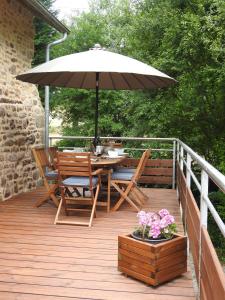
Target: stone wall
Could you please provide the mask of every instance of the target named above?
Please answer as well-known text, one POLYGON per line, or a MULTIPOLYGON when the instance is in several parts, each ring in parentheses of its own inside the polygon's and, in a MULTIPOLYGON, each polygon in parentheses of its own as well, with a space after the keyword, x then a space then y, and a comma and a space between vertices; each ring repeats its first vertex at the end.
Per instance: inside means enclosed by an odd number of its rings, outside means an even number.
POLYGON ((34 36, 33 17, 29 10, 22 5, 19 1, 13 0, 1 0, 0 3, 0 200, 4 200, 18 193, 30 190, 35 187, 39 178, 35 163, 32 158, 31 147, 43 143, 44 125, 44 112, 41 104, 36 86, 16 80, 15 76, 30 68, 34 50, 34 36))

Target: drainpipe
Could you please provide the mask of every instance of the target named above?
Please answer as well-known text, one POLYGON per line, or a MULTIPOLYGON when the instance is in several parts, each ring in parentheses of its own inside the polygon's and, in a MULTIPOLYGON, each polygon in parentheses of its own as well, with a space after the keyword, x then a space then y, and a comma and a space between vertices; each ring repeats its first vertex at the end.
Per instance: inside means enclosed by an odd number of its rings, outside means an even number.
MULTIPOLYGON (((49 146, 49 86, 45 86, 45 148, 48 148, 49 146)), ((46 61, 47 63, 50 59, 50 48, 55 45, 59 44, 66 40, 68 34, 65 32, 62 38, 59 39, 48 44, 46 48, 46 61)))

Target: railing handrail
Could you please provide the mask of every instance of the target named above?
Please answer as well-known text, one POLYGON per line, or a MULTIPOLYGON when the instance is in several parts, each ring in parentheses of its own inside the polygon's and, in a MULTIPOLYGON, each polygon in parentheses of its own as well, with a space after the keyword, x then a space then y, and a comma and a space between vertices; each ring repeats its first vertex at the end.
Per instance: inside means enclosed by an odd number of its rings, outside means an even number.
MULTIPOLYGON (((208 215, 207 210, 209 209, 211 213, 213 218, 224 237, 225 237, 225 225, 213 205, 208 196, 208 178, 211 178, 218 187, 225 193, 225 176, 203 158, 200 156, 184 143, 178 139, 177 140, 180 149, 178 151, 180 154, 180 162, 178 156, 178 162, 183 172, 183 163, 186 167, 186 173, 189 173, 191 177, 194 181, 198 189, 201 194, 201 205, 200 209, 201 215, 201 225, 205 225, 207 228, 207 223, 208 215), (198 165, 201 167, 201 182, 198 181, 195 175, 191 169, 191 160, 189 164, 185 161, 183 153, 184 153, 184 149, 187 153, 187 159, 189 154, 190 158, 199 164, 198 165), (203 178, 205 178, 206 183, 202 182, 203 178)), ((186 180, 187 182, 187 177, 186 180)))
MULTIPOLYGON (((183 142, 180 140, 176 138, 164 138, 142 137, 103 137, 105 136, 99 138, 102 139, 114 140, 129 141, 148 141, 169 142, 173 142, 175 141, 179 143, 183 148, 201 167, 209 176, 220 189, 225 193, 225 176, 202 157, 199 155, 183 142)), ((49 136, 50 140, 54 139, 77 140, 93 140, 93 136, 86 137, 88 136, 49 136)))
POLYGON ((183 148, 192 158, 192 159, 198 163, 201 167, 209 176, 220 189, 225 193, 225 176, 219 171, 209 163, 202 157, 195 152, 188 146, 184 143, 178 139, 177 140, 177 141, 183 148))
MULTIPOLYGON (((103 136, 98 138, 100 138, 100 140, 113 140, 130 141, 128 140, 135 141, 159 141, 172 142, 178 140, 175 138, 158 138, 140 137, 117 137, 103 136)), ((94 138, 94 136, 56 136, 49 136, 49 139, 62 139, 79 140, 93 140, 94 138)))

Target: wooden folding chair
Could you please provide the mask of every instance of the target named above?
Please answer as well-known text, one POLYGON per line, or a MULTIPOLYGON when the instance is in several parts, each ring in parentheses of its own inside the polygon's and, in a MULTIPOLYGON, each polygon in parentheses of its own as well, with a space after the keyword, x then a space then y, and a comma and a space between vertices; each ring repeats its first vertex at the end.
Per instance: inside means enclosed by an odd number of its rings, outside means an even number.
POLYGON ((47 151, 49 156, 49 160, 51 164, 54 169, 57 169, 57 156, 58 148, 54 146, 51 146, 47 149, 45 150, 47 151))
POLYGON ((140 160, 135 172, 114 172, 111 176, 111 185, 119 192, 121 197, 119 199, 115 206, 114 206, 112 210, 114 211, 118 210, 124 201, 127 201, 135 210, 139 211, 143 205, 145 200, 145 199, 149 198, 138 188, 137 183, 141 176, 143 172, 148 159, 150 155, 150 151, 148 148, 143 154, 140 160))
POLYGON ((91 227, 92 225, 93 219, 96 213, 96 206, 101 183, 101 179, 100 175, 103 169, 99 169, 93 172, 91 166, 91 159, 90 157, 91 153, 87 152, 78 153, 58 152, 57 155, 57 163, 59 175, 59 183, 61 194, 61 199, 55 219, 55 224, 61 224, 82 225, 91 227), (68 216, 70 211, 77 213, 82 213, 89 212, 90 215, 88 222, 80 221, 81 216, 77 216, 77 221, 70 220, 71 217, 65 217, 67 220, 59 219, 62 207, 64 207, 66 216, 68 216), (74 196, 68 195, 67 191, 69 187, 74 188, 79 188, 88 189, 90 193, 90 197, 82 196, 74 196))
POLYGON ((45 187, 47 191, 47 196, 44 198, 40 198, 35 204, 36 207, 38 207, 43 203, 49 199, 51 199, 58 208, 59 202, 55 194, 55 193, 58 188, 58 174, 56 170, 55 171, 49 159, 49 155, 47 151, 46 151, 44 147, 40 147, 42 148, 32 148, 32 152, 36 162, 41 177, 43 181, 45 187))

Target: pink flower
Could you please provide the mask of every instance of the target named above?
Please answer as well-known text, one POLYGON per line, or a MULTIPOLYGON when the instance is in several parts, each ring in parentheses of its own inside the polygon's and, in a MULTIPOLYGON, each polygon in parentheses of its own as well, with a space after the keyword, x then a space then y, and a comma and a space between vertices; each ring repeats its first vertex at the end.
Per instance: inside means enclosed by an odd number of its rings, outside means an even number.
POLYGON ((158 213, 160 216, 162 218, 167 215, 169 215, 169 211, 166 209, 161 209, 158 213))
POLYGON ((150 212, 148 213, 147 214, 147 225, 150 226, 151 226, 153 221, 152 216, 155 214, 150 212))
POLYGON ((165 238, 165 234, 172 234, 175 230, 176 226, 172 228, 171 229, 169 225, 174 224, 175 220, 173 216, 168 213, 170 212, 166 209, 161 209, 158 213, 154 213, 150 212, 140 211, 137 215, 139 222, 140 228, 139 226, 138 230, 143 233, 141 234, 151 237, 155 239, 161 236, 165 238))
POLYGON ((154 220, 156 221, 152 222, 151 228, 149 234, 151 236, 154 238, 156 238, 161 234, 160 221, 161 220, 154 220))
POLYGON ((163 218, 165 218, 165 220, 168 224, 169 225, 175 222, 175 220, 173 216, 171 215, 167 215, 163 218))
POLYGON ((138 212, 137 216, 139 220, 139 225, 143 225, 141 226, 146 225, 147 225, 147 213, 145 211, 141 211, 139 212, 138 212))
POLYGON ((153 213, 152 215, 152 219, 153 221, 160 220, 160 217, 157 213, 153 213))
POLYGON ((168 226, 169 225, 167 220, 165 216, 164 219, 163 217, 160 221, 160 226, 162 229, 168 226))

